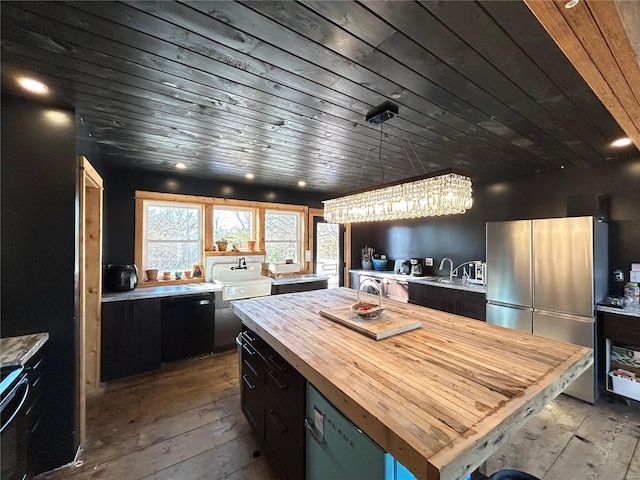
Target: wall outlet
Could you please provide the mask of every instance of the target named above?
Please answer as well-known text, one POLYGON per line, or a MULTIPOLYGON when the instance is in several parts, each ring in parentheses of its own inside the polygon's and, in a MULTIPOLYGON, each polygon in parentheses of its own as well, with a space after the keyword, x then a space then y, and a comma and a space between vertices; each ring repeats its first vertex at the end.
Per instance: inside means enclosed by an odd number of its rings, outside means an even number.
POLYGON ((425 266, 427 266, 429 267, 434 265, 433 260, 434 259, 430 257, 426 257, 428 258, 425 258, 425 266))

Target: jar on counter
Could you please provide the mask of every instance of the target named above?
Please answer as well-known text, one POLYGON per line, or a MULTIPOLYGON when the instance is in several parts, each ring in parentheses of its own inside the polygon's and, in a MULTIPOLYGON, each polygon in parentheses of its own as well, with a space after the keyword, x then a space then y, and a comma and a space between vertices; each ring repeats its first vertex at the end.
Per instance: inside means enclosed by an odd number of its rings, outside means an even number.
POLYGON ((638 283, 632 282, 627 282, 624 288, 624 302, 625 306, 635 306, 640 305, 640 287, 638 283))

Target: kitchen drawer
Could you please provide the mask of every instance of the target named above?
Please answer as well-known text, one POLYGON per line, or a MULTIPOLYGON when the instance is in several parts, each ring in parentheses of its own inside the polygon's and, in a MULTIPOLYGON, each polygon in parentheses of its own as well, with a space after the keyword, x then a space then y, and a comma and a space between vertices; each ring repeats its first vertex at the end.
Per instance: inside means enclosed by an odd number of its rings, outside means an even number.
POLYGON ((484 293, 471 292, 463 290, 458 291, 459 296, 457 312, 456 313, 463 316, 483 321, 486 321, 486 297, 484 293))
POLYGON ((274 352, 266 357, 268 365, 265 380, 266 387, 279 402, 289 411, 295 416, 301 418, 304 416, 305 402, 305 378, 292 367, 275 352, 274 352))
POLYGON ((289 411, 271 396, 268 392, 264 399, 265 416, 264 444, 274 461, 283 480, 297 480, 305 478, 305 435, 303 417, 291 416, 289 411))
POLYGON ((256 371, 249 363, 243 360, 242 368, 241 372, 242 376, 240 381, 241 391, 241 402, 242 410, 250 424, 256 431, 261 439, 264 431, 264 425, 263 392, 264 388, 262 384, 264 378, 260 371, 256 371))

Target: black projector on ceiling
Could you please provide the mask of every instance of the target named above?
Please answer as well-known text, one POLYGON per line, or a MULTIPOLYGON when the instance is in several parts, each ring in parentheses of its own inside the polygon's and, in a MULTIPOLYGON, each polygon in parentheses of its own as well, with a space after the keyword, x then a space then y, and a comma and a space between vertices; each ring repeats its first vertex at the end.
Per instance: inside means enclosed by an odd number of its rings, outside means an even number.
POLYGON ((368 113, 365 118, 367 122, 377 125, 382 123, 389 119, 395 117, 398 113, 398 106, 390 102, 386 102, 381 105, 368 113))

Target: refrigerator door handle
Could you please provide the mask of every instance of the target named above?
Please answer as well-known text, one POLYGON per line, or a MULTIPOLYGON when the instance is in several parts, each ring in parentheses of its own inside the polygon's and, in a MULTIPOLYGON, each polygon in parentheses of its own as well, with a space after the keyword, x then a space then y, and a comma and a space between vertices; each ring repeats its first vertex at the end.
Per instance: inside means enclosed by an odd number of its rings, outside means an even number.
POLYGON ((513 309, 527 311, 533 311, 533 307, 528 306, 524 306, 518 305, 499 302, 493 301, 487 301, 486 304, 495 306, 512 308, 513 309))
POLYGON ((325 440, 324 434, 319 432, 315 427, 315 425, 313 425, 309 422, 307 418, 306 419, 305 417, 304 422, 305 427, 314 439, 318 444, 322 444, 326 441, 325 440))
POLYGON ((594 323, 594 317, 587 317, 558 312, 550 311, 551 310, 533 309, 537 314, 555 317, 558 318, 587 323, 594 323))

